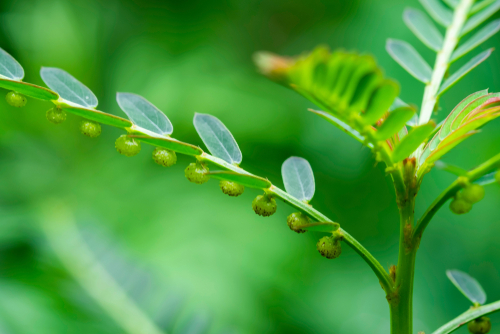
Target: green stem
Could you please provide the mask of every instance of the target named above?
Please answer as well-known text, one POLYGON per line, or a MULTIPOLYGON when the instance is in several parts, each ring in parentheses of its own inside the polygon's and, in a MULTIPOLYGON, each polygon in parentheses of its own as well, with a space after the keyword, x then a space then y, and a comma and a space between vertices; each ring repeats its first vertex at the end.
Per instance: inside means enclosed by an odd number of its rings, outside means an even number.
POLYGON ((463 313, 461 315, 447 323, 432 333, 433 334, 447 334, 452 332, 459 328, 460 326, 464 325, 473 320, 484 315, 498 311, 500 311, 500 300, 492 303, 478 307, 474 307, 463 313))

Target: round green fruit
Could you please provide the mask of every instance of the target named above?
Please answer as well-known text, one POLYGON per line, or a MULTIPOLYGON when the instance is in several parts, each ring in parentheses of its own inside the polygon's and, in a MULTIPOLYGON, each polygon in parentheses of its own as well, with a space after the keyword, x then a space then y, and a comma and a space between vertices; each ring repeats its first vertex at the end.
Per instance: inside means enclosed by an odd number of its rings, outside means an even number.
POLYGON ((266 217, 270 216, 275 213, 277 209, 277 205, 275 199, 270 197, 265 194, 263 195, 259 195, 254 199, 252 203, 252 207, 255 212, 256 213, 261 216, 266 217))
POLYGON ((67 116, 66 112, 64 110, 57 107, 53 107, 46 112, 46 116, 47 120, 54 124, 59 124, 65 121, 67 116))
POLYGON ((175 152, 171 150, 160 148, 157 147, 153 152, 152 157, 155 162, 160 165, 165 167, 169 167, 173 165, 177 162, 177 157, 175 152))
POLYGON ((209 171, 208 167, 198 161, 198 162, 194 163, 190 163, 189 165, 185 170, 185 175, 187 179, 191 182, 198 184, 202 184, 207 182, 209 180, 210 176, 207 174, 209 171))
POLYGON ((304 233, 307 231, 302 229, 298 227, 306 225, 310 223, 309 218, 304 214, 300 212, 290 214, 287 218, 287 223, 290 229, 298 233, 304 233))
POLYGON ((123 155, 130 157, 137 155, 140 151, 141 149, 141 145, 139 141, 133 138, 131 138, 126 135, 121 135, 115 142, 115 147, 118 152, 123 155))
POLYGON ((91 121, 87 120, 83 120, 80 124, 80 130, 82 134, 87 136, 91 138, 95 138, 99 136, 101 133, 101 125, 98 123, 91 121))
POLYGON ((245 187, 242 185, 232 181, 222 180, 221 180, 219 184, 220 188, 224 194, 226 194, 233 197, 236 197, 242 194, 243 194, 245 187))
POLYGON ((461 199, 473 204, 478 202, 482 200, 485 196, 485 192, 484 188, 480 185, 476 184, 471 184, 461 191, 461 199))
POLYGON ((17 92, 11 91, 9 92, 8 92, 6 96, 6 100, 11 106, 16 107, 21 107, 25 106, 27 102, 27 98, 23 95, 17 92))
POLYGON ((340 255, 342 251, 340 238, 336 238, 332 236, 325 236, 318 241, 317 245, 317 249, 322 256, 327 258, 328 259, 334 259, 340 256, 340 255))
POLYGON ((484 316, 483 316, 468 323, 468 329, 470 333, 475 334, 486 334, 490 332, 491 328, 491 323, 489 318, 484 316))
POLYGON ((461 198, 454 198, 450 204, 450 209, 453 213, 458 214, 464 214, 469 212, 472 208, 472 204, 469 202, 461 198))

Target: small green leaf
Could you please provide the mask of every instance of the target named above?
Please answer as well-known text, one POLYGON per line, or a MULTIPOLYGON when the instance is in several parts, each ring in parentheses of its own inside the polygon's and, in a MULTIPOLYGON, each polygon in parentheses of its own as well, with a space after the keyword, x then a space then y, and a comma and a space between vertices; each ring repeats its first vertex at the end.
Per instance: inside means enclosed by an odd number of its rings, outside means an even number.
POLYGON ((444 0, 444 1, 447 5, 453 9, 460 3, 460 0, 444 0))
POLYGON ((403 160, 411 155, 430 135, 435 127, 435 123, 431 121, 429 123, 415 127, 409 131, 409 132, 396 147, 393 152, 393 160, 395 163, 403 160))
POLYGON ((400 107, 405 107, 409 106, 409 105, 398 97, 396 97, 396 98, 392 104, 389 109, 389 111, 392 111, 400 107))
POLYGON ((427 11, 435 21, 442 25, 442 26, 447 27, 451 24, 453 17, 453 12, 445 6, 438 0, 420 0, 420 2, 427 11))
POLYGON ((39 86, 21 81, 12 80, 10 79, 0 78, 0 87, 10 90, 12 90, 24 95, 34 98, 47 101, 51 101, 58 100, 60 96, 56 93, 44 87, 39 86))
POLYGON ((483 186, 491 184, 497 183, 496 177, 497 171, 493 171, 495 172, 492 172, 483 176, 474 182, 480 185, 483 186))
MULTIPOLYGON (((145 143, 155 146, 168 149, 183 154, 197 156, 202 154, 203 152, 200 148, 190 144, 182 142, 170 137, 157 137, 141 134, 130 134, 129 137, 136 138, 145 143)), ((141 133, 138 130, 137 133, 141 133)))
POLYGON ((440 160, 439 160, 434 163, 436 168, 450 173, 459 176, 465 176, 467 173, 467 171, 457 166, 452 165, 444 162, 440 160))
POLYGON ((315 183, 312 169, 308 161, 299 157, 290 157, 282 164, 282 175, 286 192, 301 201, 309 201, 313 198, 315 190, 315 183))
POLYGON ((312 223, 304 225, 300 225, 294 226, 294 228, 300 230, 304 230, 318 232, 324 232, 329 233, 337 231, 340 227, 341 226, 337 223, 331 222, 314 222, 316 223, 312 223))
POLYGON ((473 58, 465 64, 447 79, 442 85, 438 93, 438 96, 445 92, 455 84, 462 78, 490 56, 493 50, 493 47, 479 54, 473 58))
POLYGON ((497 0, 483 0, 481 1, 477 1, 472 7, 469 13, 469 15, 472 15, 480 11, 496 1, 499 1, 497 0))
POLYGON ((497 0, 468 19, 463 28, 461 34, 462 36, 474 29, 485 21, 498 11, 500 8, 500 1, 498 0, 497 0))
POLYGON ((248 174, 242 174, 230 171, 213 171, 208 173, 212 177, 216 179, 232 181, 242 185, 246 187, 258 189, 267 189, 272 186, 271 182, 263 178, 254 175, 248 174))
POLYGON ((8 79, 15 80, 21 80, 24 76, 24 71, 21 65, 9 54, 4 50, 0 48, 0 77, 4 77, 8 79))
POLYGON ((375 123, 384 116, 387 111, 389 111, 395 100, 399 94, 399 85, 391 80, 384 80, 383 84, 373 93, 372 97, 368 106, 364 114, 361 114, 361 117, 364 124, 371 125, 375 123))
POLYGON ((457 288, 461 292, 474 304, 484 304, 486 301, 486 295, 482 287, 476 279, 465 273, 461 271, 457 270, 447 270, 446 273, 448 277, 451 281, 457 288))
POLYGON ((442 49, 443 41, 443 37, 439 30, 435 27, 432 21, 422 12, 416 9, 406 9, 403 14, 403 18, 406 24, 411 31, 427 46, 431 49, 437 52, 442 49))
POLYGON ((398 63, 410 74, 418 80, 424 83, 429 83, 432 75, 432 69, 428 64, 416 50, 408 43, 400 40, 388 39, 386 45, 386 49, 393 59, 398 63))
POLYGON ((375 135, 376 141, 382 141, 388 139, 396 133, 398 133, 413 116, 415 112, 415 109, 408 107, 400 107, 391 112, 387 118, 376 131, 375 135))
POLYGON ((55 101, 55 104, 60 107, 66 111, 90 120, 100 123, 117 127, 122 128, 127 128, 132 127, 133 123, 126 119, 110 114, 94 109, 87 108, 81 107, 77 107, 72 104, 69 104, 62 102, 55 101))
POLYGON ((88 108, 95 108, 98 104, 97 99, 91 90, 65 71, 57 68, 42 67, 40 73, 42 79, 50 89, 58 93, 61 98, 74 104, 88 108))
POLYGON ((455 61, 471 51, 497 33, 500 29, 500 18, 491 22, 481 29, 454 51, 451 58, 451 62, 455 61))
POLYGON ((202 114, 196 113, 193 122, 197 132, 211 153, 215 156, 222 159, 231 164, 240 164, 242 160, 242 154, 237 143, 231 133, 221 121, 215 117, 207 114, 202 114))
POLYGON ((130 119, 133 123, 140 127, 160 135, 170 135, 173 131, 173 126, 167 116, 151 103, 141 96, 131 93, 117 93, 116 98, 117 102, 120 107, 130 119))

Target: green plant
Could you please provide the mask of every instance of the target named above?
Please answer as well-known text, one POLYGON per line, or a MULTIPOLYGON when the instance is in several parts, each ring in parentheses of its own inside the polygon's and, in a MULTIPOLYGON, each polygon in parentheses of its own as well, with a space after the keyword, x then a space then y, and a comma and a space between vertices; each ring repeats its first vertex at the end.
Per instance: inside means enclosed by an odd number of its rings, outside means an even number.
MULTIPOLYGON (((172 164, 171 152, 193 156, 196 160, 186 168, 185 175, 191 182, 202 184, 213 178, 219 180, 224 193, 237 194, 245 187, 264 191, 251 203, 255 213, 268 217, 277 211, 277 199, 298 210, 286 220, 289 226, 295 232, 318 231, 327 234, 316 244, 320 253, 328 258, 339 257, 342 242, 353 248, 375 273, 385 293, 390 308, 392 333, 408 334, 413 332, 412 315, 413 283, 416 254, 424 231, 437 211, 451 199, 450 208, 456 213, 465 213, 472 209, 473 204, 482 198, 482 187, 498 180, 500 153, 469 171, 439 161, 445 154, 476 133, 483 126, 500 116, 500 93, 475 92, 461 100, 442 123, 436 124, 431 118, 438 109, 438 101, 449 89, 490 55, 491 49, 478 54, 449 75, 450 68, 455 61, 467 55, 500 29, 500 20, 489 22, 459 45, 461 39, 483 23, 500 8, 500 1, 447 0, 446 5, 437 0, 421 0, 422 4, 434 20, 445 28, 445 36, 424 13, 415 9, 405 10, 403 17, 407 25, 426 46, 437 52, 434 67, 429 66, 413 46, 403 41, 389 39, 386 46, 390 55, 415 78, 426 85, 420 111, 399 99, 399 85, 392 80, 385 78, 372 56, 343 51, 330 52, 326 47, 319 47, 310 53, 294 58, 282 57, 264 52, 256 54, 255 60, 261 72, 273 80, 296 91, 319 106, 323 110, 311 110, 373 151, 375 160, 384 164, 394 184, 400 217, 400 240, 398 262, 386 270, 368 250, 346 231, 310 205, 316 188, 311 165, 304 158, 292 157, 283 162, 282 174, 286 192, 273 185, 269 180, 252 174, 241 168, 242 154, 233 136, 220 120, 210 115, 195 114, 194 126, 211 155, 198 147, 172 138, 173 127, 166 115, 141 96, 128 93, 117 93, 117 102, 129 119, 123 118, 97 110, 98 100, 88 88, 64 71, 56 68, 42 68, 41 75, 49 89, 23 82, 24 71, 16 61, 2 50, 0 86, 20 94, 50 102, 55 105, 47 118, 58 123, 65 119, 68 112, 92 121, 124 129, 126 133, 114 144, 120 153, 130 156, 139 154, 141 142, 157 147, 154 160, 163 165, 172 164), (434 166, 455 174, 459 177, 438 197, 416 222, 414 215, 415 199, 425 176, 434 166)), ((500 301, 485 305, 486 296, 477 282, 465 273, 449 270, 448 277, 472 302, 471 309, 434 332, 438 334, 451 332, 460 326, 500 309, 500 301)))

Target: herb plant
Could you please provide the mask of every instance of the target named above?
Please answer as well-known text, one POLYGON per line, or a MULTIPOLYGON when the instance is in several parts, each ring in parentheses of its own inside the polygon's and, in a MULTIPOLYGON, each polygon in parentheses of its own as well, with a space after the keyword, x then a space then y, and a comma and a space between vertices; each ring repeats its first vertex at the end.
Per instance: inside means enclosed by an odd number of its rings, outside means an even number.
MULTIPOLYGON (((297 210, 287 218, 288 228, 298 233, 317 231, 325 234, 316 244, 319 254, 333 260, 342 254, 342 244, 348 245, 370 266, 385 292, 390 311, 391 334, 408 334, 413 332, 412 315, 413 281, 416 256, 423 233, 437 211, 445 204, 456 214, 466 214, 485 196, 483 186, 500 182, 500 153, 469 171, 439 161, 445 154, 479 131, 484 125, 500 116, 500 93, 490 93, 485 89, 456 99, 458 103, 443 121, 437 125, 431 118, 439 112, 439 99, 478 65, 487 59, 493 50, 489 49, 474 56, 461 67, 455 69, 454 62, 472 52, 481 44, 500 30, 500 20, 486 22, 500 7, 499 0, 444 0, 420 0, 427 13, 416 9, 406 9, 403 15, 404 21, 425 46, 436 52, 435 64, 432 68, 410 44, 404 41, 388 39, 386 48, 391 57, 425 86, 420 110, 398 99, 400 88, 396 82, 385 77, 372 56, 339 50, 331 52, 323 45, 298 57, 282 57, 266 52, 256 53, 255 61, 260 71, 274 81, 299 93, 317 105, 322 110, 310 110, 373 151, 375 160, 385 164, 387 173, 393 181, 400 217, 400 239, 397 265, 386 268, 350 234, 311 205, 315 190, 313 170, 306 159, 292 156, 283 163, 282 174, 286 192, 265 179, 241 168, 242 154, 234 137, 219 119, 207 114, 194 114, 194 126, 211 155, 197 146, 172 138, 173 126, 165 114, 143 97, 130 93, 117 93, 116 100, 128 119, 97 110, 98 101, 93 92, 65 71, 57 68, 41 68, 41 77, 49 89, 22 81, 25 72, 16 60, 0 48, 0 86, 9 90, 6 96, 7 102, 16 108, 26 105, 26 96, 53 103, 54 107, 47 111, 47 119, 55 124, 64 122, 68 113, 83 117, 79 131, 92 138, 100 136, 102 124, 118 127, 127 131, 114 142, 118 152, 129 157, 139 154, 142 143, 155 146, 153 161, 168 168, 177 162, 177 153, 192 156, 194 160, 185 170, 186 179, 200 185, 212 178, 219 180, 222 192, 230 196, 239 196, 248 188, 261 190, 252 203, 253 211, 266 218, 276 212, 279 199, 297 210), (458 178, 439 195, 423 215, 415 220, 414 213, 415 199, 426 174, 434 167, 456 174, 458 178), (445 29, 437 29, 436 23, 445 29)), ((450 333, 466 323, 470 333, 488 333, 492 327, 486 315, 500 309, 500 301, 486 304, 486 295, 480 284, 466 273, 450 269, 447 274, 452 283, 471 301, 471 308, 436 330, 434 334, 450 333)))

